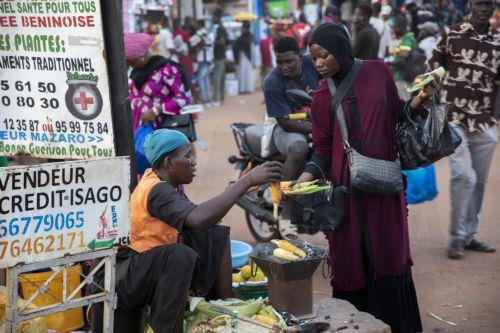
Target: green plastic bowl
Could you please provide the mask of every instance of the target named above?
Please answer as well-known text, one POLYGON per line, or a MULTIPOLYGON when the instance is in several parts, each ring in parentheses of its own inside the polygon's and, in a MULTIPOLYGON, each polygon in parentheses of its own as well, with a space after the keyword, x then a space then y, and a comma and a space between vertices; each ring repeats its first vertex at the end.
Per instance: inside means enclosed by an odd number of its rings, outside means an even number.
POLYGON ((242 287, 232 288, 235 298, 243 300, 256 299, 260 297, 264 298, 268 297, 268 285, 260 285, 258 286, 248 286, 242 287))

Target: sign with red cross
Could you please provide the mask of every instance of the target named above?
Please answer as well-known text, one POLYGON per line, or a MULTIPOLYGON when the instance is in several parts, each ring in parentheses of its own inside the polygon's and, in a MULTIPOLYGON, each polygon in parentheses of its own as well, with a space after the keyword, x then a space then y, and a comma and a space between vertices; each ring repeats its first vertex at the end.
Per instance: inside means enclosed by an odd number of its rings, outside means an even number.
POLYGON ((0 65, 0 156, 29 155, 33 157, 68 160, 86 159, 112 157, 116 156, 109 83, 113 78, 109 79, 104 37, 101 4, 105 0, 57 1, 61 6, 49 6, 46 0, 29 0, 31 8, 43 8, 38 13, 52 22, 61 21, 72 23, 59 27, 49 27, 41 29, 35 20, 26 21, 26 13, 20 4, 28 1, 7 1, 8 10, 3 12, 0 8, 0 23, 4 18, 9 20, 9 25, 1 27, 0 40, 6 41, 0 47, 0 59, 13 59, 0 65), (27 37, 20 45, 17 41, 20 36, 27 37))
POLYGON ((97 117, 100 113, 102 109, 102 97, 97 87, 97 77, 91 77, 95 80, 86 79, 88 80, 82 80, 74 79, 74 76, 67 81, 69 87, 66 93, 66 103, 69 111, 77 118, 83 120, 91 120, 97 117))

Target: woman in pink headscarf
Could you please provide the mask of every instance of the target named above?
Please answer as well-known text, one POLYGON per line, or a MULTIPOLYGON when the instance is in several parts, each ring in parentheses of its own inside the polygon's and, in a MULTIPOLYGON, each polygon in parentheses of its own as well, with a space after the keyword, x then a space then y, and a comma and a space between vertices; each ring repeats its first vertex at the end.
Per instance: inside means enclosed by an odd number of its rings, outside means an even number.
POLYGON ((162 118, 166 116, 172 116, 180 114, 180 109, 193 101, 189 89, 188 83, 183 81, 182 66, 172 61, 160 56, 153 56, 149 50, 153 42, 153 37, 144 33, 132 33, 124 36, 125 54, 128 65, 133 68, 130 76, 129 91, 130 99, 132 110, 134 131, 142 124, 153 124, 156 128, 160 126, 162 118))

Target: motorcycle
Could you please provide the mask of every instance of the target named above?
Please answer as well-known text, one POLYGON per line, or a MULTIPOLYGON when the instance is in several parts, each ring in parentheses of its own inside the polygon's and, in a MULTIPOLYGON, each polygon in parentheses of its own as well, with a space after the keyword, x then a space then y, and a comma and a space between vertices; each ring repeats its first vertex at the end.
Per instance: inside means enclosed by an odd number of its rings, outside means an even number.
MULTIPOLYGON (((269 184, 253 189, 240 198, 236 203, 240 207, 244 210, 247 223, 251 233, 256 240, 260 242, 266 242, 278 238, 284 238, 285 235, 281 235, 278 223, 273 216, 273 206, 269 192, 269 184)), ((261 140, 264 134, 264 126, 245 123, 233 123, 231 127, 239 154, 230 156, 228 160, 242 174, 249 168, 253 168, 267 161, 279 161, 283 163, 286 157, 278 153, 266 158, 262 157, 261 152, 261 140)), ((289 101, 307 106, 311 106, 312 97, 307 93, 299 89, 289 89, 285 92, 286 97, 289 101)), ((308 120, 308 113, 294 113, 287 117, 292 120, 308 120)), ((299 227, 298 233, 316 233, 299 227)), ((279 211, 281 216, 282 207, 279 211)))

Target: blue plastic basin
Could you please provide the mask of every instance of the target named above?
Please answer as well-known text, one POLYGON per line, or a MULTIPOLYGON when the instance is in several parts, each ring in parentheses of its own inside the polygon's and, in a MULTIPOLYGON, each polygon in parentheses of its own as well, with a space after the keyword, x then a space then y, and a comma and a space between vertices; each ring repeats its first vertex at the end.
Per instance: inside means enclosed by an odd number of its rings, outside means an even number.
POLYGON ((230 245, 232 264, 232 268, 238 268, 244 266, 248 262, 249 256, 253 250, 252 246, 244 242, 236 240, 231 240, 230 245))

